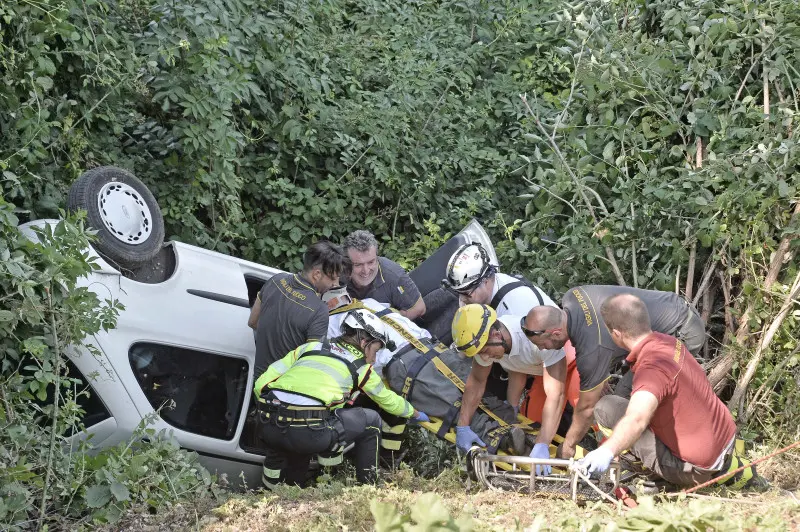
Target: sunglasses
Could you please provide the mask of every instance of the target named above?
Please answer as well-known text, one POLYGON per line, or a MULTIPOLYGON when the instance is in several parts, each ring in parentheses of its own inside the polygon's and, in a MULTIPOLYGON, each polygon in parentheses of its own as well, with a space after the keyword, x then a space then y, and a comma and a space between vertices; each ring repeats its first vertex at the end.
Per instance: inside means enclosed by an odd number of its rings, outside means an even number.
POLYGON ((548 330, 531 330, 526 328, 525 321, 526 317, 522 317, 520 323, 521 329, 524 334, 528 337, 532 337, 539 336, 545 334, 548 330))

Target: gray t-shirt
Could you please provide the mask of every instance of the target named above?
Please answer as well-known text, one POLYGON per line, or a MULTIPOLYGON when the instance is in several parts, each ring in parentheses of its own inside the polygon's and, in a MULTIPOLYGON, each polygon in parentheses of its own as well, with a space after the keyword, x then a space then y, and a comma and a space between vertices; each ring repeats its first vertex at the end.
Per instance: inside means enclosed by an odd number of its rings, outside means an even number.
POLYGON ((351 279, 347 286, 347 291, 353 297, 361 300, 369 298, 388 305, 397 310, 408 310, 421 299, 419 289, 403 268, 398 264, 385 257, 378 257, 378 273, 372 283, 365 287, 357 287, 351 279))
POLYGON ((609 379, 611 365, 621 361, 629 352, 614 344, 600 313, 601 306, 606 299, 618 294, 631 294, 641 299, 647 308, 650 318, 652 331, 674 335, 687 320, 690 310, 688 303, 675 293, 640 289, 622 286, 606 285, 589 285, 572 288, 563 296, 562 307, 566 312, 568 319, 567 327, 570 340, 576 351, 577 370, 580 376, 580 391, 590 391, 609 379))
POLYGON ((291 351, 303 344, 312 341, 319 341, 326 336, 329 316, 327 307, 311 284, 299 274, 280 273, 273 276, 266 282, 259 293, 261 304, 256 336, 255 379, 264 373, 269 365, 282 358, 291 351))

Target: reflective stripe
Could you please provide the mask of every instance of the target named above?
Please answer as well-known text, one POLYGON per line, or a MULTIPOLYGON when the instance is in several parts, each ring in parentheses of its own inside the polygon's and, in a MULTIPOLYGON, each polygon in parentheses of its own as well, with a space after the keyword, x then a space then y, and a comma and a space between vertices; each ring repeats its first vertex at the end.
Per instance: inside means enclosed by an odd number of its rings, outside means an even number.
POLYGON ((402 441, 400 440, 395 440, 384 437, 381 441, 381 448, 392 451, 398 451, 401 449, 402 441))
POLYGON ((373 389, 369 390, 364 390, 369 394, 378 394, 382 392, 385 388, 385 386, 382 381, 379 381, 378 383, 373 389))
POLYGON ((393 426, 385 425, 383 426, 382 431, 385 434, 404 434, 407 424, 403 423, 398 425, 393 426))
POLYGON ((263 475, 271 479, 279 479, 281 474, 281 470, 277 469, 270 469, 265 466, 261 469, 263 469, 263 475))
POLYGON ((273 366, 275 370, 282 374, 287 372, 289 368, 286 365, 282 360, 279 360, 275 362, 274 361, 273 366))
POLYGON ((323 372, 334 379, 337 383, 347 389, 350 389, 351 380, 348 372, 344 374, 325 362, 314 360, 309 357, 301 360, 292 367, 303 368, 307 368, 323 372))
POLYGON ((343 453, 339 453, 332 456, 328 456, 318 455, 317 458, 319 465, 324 466, 335 466, 341 464, 343 461, 343 453))

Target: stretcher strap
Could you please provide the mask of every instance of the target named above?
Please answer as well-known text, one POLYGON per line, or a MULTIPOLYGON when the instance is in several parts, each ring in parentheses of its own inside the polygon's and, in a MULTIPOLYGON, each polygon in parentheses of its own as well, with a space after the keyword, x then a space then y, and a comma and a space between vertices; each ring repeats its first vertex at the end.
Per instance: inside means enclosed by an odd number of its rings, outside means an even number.
POLYGON ((460 411, 461 402, 457 401, 453 406, 451 406, 449 411, 445 418, 442 419, 442 422, 440 427, 436 434, 438 438, 443 439, 445 438, 445 436, 449 431, 457 422, 460 411))
POLYGON ((487 432, 485 436, 487 440, 487 452, 490 454, 496 454, 502 440, 502 438, 508 434, 513 426, 505 425, 493 429, 487 432))
MULTIPOLYGON (((414 336, 401 325, 385 314, 379 318, 423 354, 408 371, 402 394, 406 399, 413 388, 413 381, 424 366, 430 361, 434 362, 435 367, 463 393, 465 389, 465 383, 437 356, 448 348, 438 342, 432 346, 427 345, 414 336), (418 361, 422 365, 412 374, 418 361)), ((377 314, 374 310, 366 306, 360 300, 356 300, 351 303, 332 312, 334 314, 356 309, 365 309, 377 314)), ((502 426, 509 425, 505 421, 494 413, 481 401, 479 408, 502 426)))

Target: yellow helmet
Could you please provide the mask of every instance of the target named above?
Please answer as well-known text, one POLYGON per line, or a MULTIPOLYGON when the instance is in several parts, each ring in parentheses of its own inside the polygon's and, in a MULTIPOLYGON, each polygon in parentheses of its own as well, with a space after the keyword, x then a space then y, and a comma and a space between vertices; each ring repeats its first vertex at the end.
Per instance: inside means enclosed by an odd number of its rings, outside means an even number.
POLYGON ((452 324, 452 334, 456 348, 467 356, 472 357, 482 350, 488 341, 490 330, 497 319, 497 315, 494 309, 487 305, 479 304, 469 304, 459 308, 454 317, 452 324))

